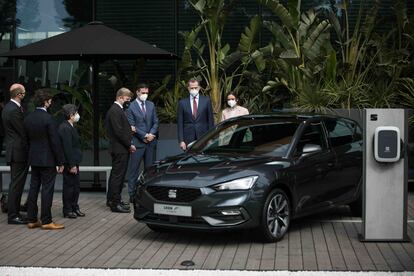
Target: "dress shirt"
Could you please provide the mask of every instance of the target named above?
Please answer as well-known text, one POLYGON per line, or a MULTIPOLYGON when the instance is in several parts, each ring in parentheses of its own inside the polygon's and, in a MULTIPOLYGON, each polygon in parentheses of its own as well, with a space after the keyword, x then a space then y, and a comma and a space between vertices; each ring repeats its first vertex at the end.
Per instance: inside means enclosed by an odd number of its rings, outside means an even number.
POLYGON ((193 115, 193 102, 194 98, 196 99, 197 109, 198 111, 199 109, 198 110, 199 102, 199 94, 196 95, 198 96, 192 97, 194 96, 190 95, 190 101, 191 111, 193 115))

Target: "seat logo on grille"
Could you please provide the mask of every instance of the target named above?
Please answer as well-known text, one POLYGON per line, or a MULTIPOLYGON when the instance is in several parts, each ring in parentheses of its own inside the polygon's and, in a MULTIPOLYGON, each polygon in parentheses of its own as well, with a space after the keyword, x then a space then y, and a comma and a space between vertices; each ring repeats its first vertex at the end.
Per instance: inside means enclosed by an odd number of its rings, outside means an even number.
POLYGON ((175 189, 170 189, 168 192, 168 197, 172 199, 178 198, 177 197, 177 190, 175 189))

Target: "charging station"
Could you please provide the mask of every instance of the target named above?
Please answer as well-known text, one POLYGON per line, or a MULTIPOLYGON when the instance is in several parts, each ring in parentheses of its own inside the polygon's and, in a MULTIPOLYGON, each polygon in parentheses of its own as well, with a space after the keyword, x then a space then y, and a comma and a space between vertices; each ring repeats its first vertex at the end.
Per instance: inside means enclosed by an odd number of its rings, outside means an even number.
POLYGON ((363 189, 362 193, 363 199, 362 230, 360 237, 360 241, 373 241, 396 242, 409 241, 407 234, 407 158, 404 150, 406 141, 408 141, 408 127, 406 118, 407 116, 405 109, 365 109, 363 117, 364 141, 364 148, 363 189))

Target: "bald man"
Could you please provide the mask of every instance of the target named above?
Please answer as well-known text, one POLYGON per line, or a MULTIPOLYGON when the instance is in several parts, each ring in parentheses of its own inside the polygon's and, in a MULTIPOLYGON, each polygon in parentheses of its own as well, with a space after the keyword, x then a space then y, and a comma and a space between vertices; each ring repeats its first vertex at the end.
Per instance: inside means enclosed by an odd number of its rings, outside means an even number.
POLYGON ((28 142, 23 122, 24 117, 21 103, 25 95, 25 89, 23 85, 15 83, 10 88, 10 101, 5 106, 2 112, 2 118, 5 134, 6 163, 11 167, 11 180, 9 188, 8 201, 8 224, 27 224, 27 219, 20 214, 20 206, 22 194, 28 171, 28 142))

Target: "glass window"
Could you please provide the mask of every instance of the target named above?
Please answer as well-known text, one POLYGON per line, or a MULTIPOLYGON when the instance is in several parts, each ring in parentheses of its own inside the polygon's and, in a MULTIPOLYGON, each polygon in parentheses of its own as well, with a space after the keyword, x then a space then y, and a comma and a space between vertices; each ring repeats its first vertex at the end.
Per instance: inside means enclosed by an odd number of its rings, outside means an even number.
POLYGON ((350 121, 342 120, 337 120, 331 119, 326 121, 326 126, 328 133, 328 138, 332 146, 332 147, 336 147, 348 144, 353 142, 357 140, 362 140, 362 135, 361 130, 356 125, 356 124, 350 121))
POLYGON ((194 151, 207 153, 210 152, 229 152, 236 153, 257 154, 271 156, 285 156, 292 142, 293 137, 299 124, 295 122, 270 122, 263 123, 255 122, 255 124, 251 124, 252 122, 240 121, 242 122, 233 122, 220 125, 215 131, 211 132, 196 143, 192 148, 194 151))

